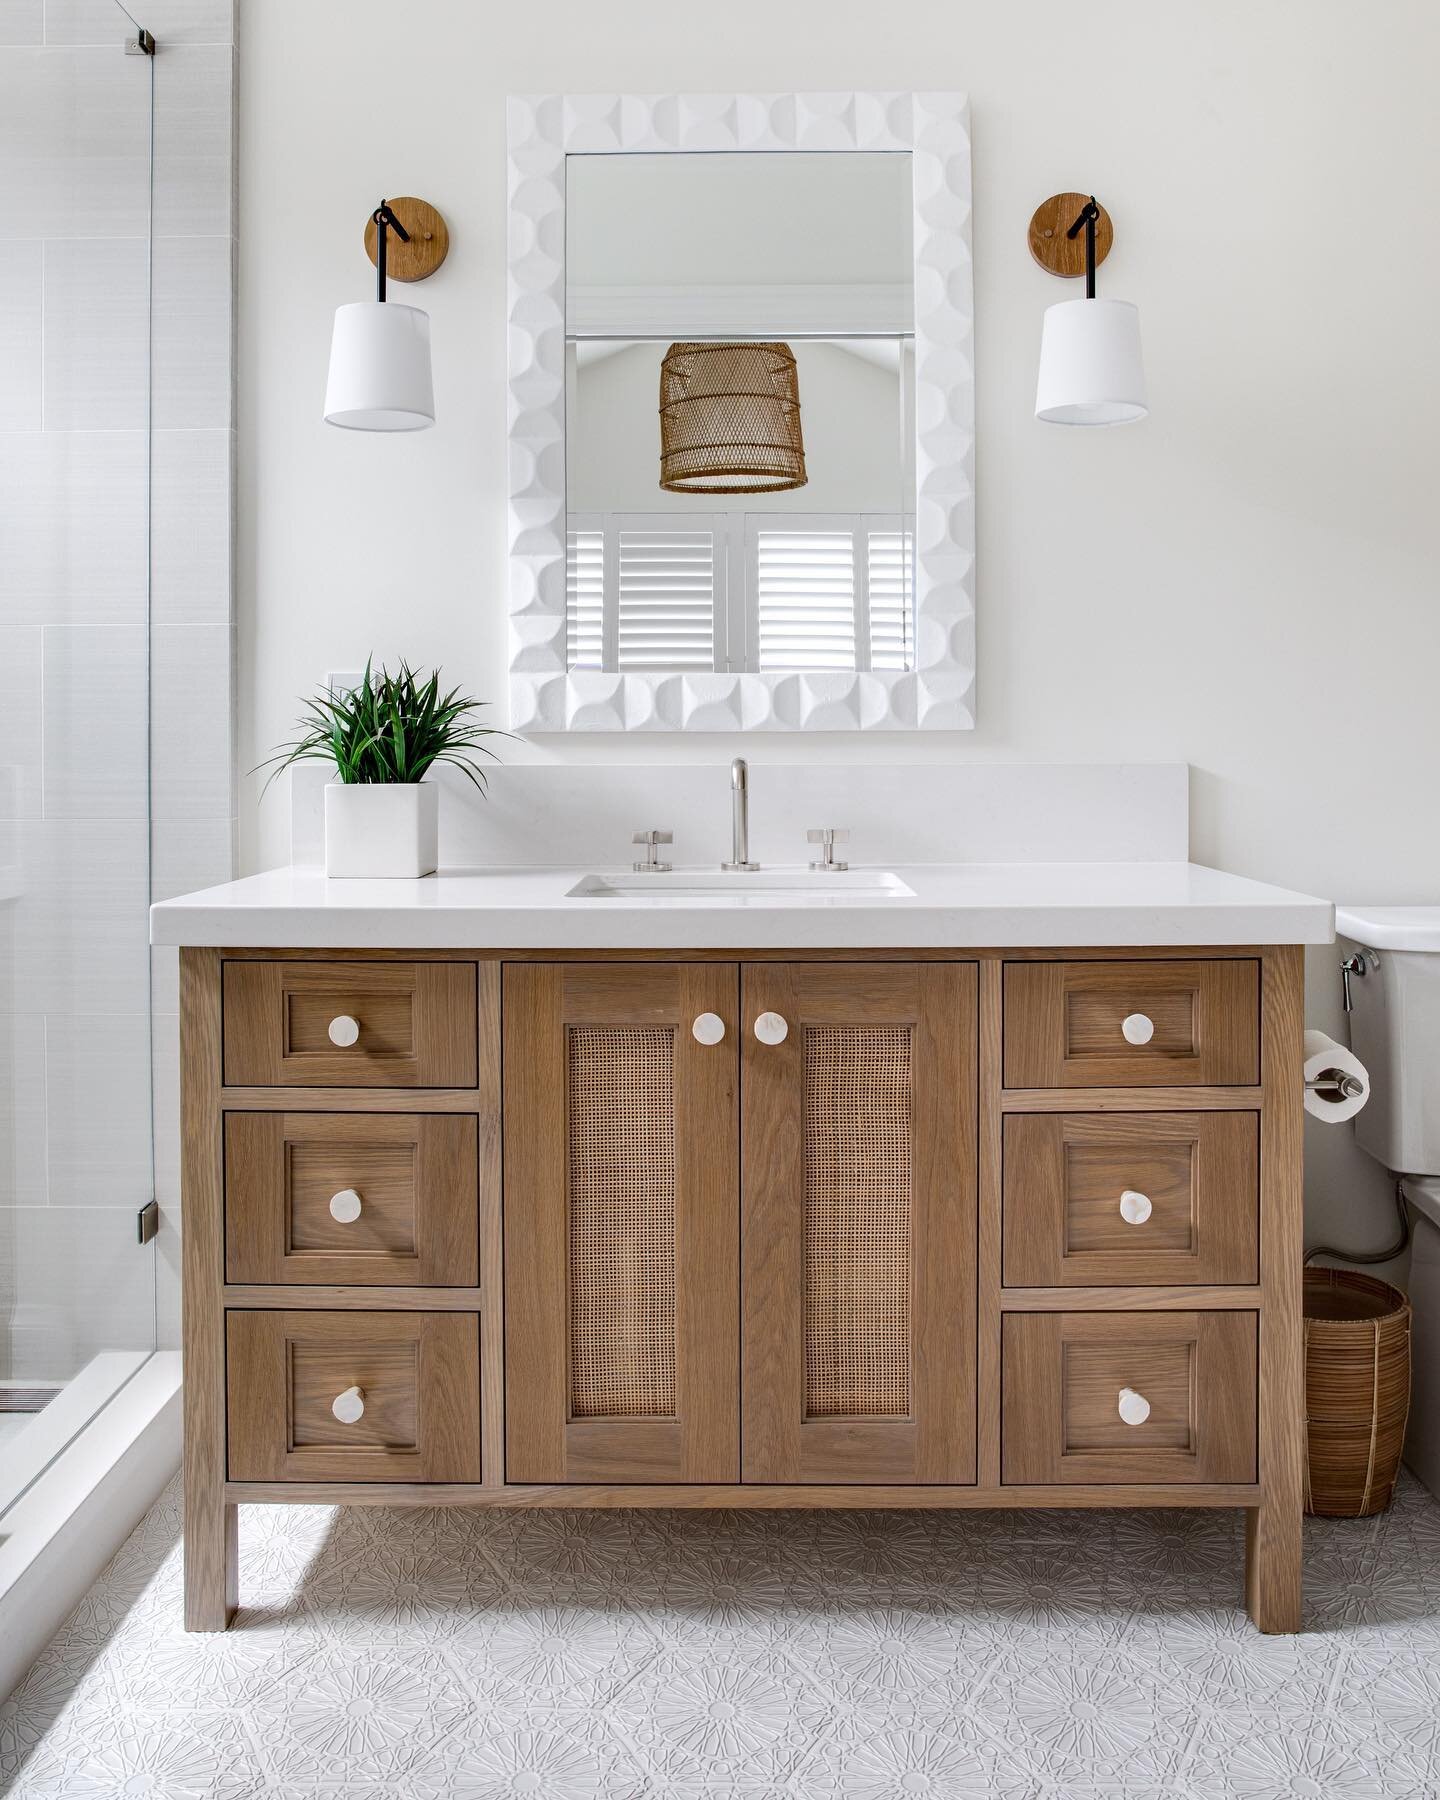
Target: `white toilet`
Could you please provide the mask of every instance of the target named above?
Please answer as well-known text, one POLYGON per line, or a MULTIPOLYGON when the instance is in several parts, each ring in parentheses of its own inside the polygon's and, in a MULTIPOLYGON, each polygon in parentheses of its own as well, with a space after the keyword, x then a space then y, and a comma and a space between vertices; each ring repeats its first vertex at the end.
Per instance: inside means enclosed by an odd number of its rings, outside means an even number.
POLYGON ((1370 1103, 1353 1119, 1357 1144, 1403 1180, 1413 1219, 1412 1262, 1408 1288, 1412 1305, 1412 1403, 1404 1460, 1434 1494, 1440 1495, 1440 906, 1337 907, 1336 931, 1360 945, 1359 967, 1348 971, 1351 1047, 1370 1070, 1370 1103))

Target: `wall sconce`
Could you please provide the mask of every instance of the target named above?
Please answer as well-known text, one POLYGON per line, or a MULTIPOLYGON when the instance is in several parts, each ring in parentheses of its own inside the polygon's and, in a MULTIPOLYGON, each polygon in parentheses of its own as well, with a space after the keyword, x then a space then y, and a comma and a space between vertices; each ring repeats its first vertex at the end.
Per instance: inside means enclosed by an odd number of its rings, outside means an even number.
POLYGON ((448 251, 448 230, 439 211, 413 196, 382 200, 367 224, 364 243, 377 272, 377 300, 344 304, 336 310, 324 410, 326 422, 343 428, 374 431, 407 431, 427 428, 435 422, 428 314, 415 307, 386 301, 387 276, 407 282, 425 279, 441 265, 448 251))
POLYGON ((1148 412, 1136 306, 1126 301, 1095 298, 1095 272, 1113 244, 1113 227, 1108 214, 1091 195, 1069 193, 1052 196, 1035 211, 1029 226, 1029 244, 1036 261, 1051 273, 1065 278, 1086 277, 1086 299, 1050 305, 1044 316, 1036 402, 1036 419, 1052 423, 1082 426, 1110 426, 1141 420, 1148 412))

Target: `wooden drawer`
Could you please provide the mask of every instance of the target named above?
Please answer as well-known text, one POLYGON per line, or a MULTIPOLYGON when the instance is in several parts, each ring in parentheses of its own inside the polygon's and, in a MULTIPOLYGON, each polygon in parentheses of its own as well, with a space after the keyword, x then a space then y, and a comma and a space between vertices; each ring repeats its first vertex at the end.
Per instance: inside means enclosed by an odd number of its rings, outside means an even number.
POLYGON ((474 1482, 481 1480, 478 1321, 477 1315, 388 1312, 232 1311, 227 1318, 228 1469, 231 1480, 474 1482), (332 1409, 337 1398, 358 1387, 364 1412, 350 1423, 340 1420, 332 1409))
POLYGON ((477 1021, 476 970, 474 964, 435 962, 381 963, 377 962, 226 961, 223 971, 223 1061, 227 1086, 439 1087, 470 1088, 477 1084, 477 1021), (359 1030, 349 1045, 332 1040, 332 1023, 353 1019, 359 1030))
POLYGON ((476 1285, 478 1281, 477 1210, 477 1119, 463 1114, 238 1113, 225 1117, 225 1217, 226 1277, 230 1282, 374 1285, 476 1285))
POLYGON ((1002 1324, 1002 1481, 1012 1484, 1246 1483, 1256 1480, 1257 1314, 1218 1312, 1005 1314, 1002 1324), (1140 1395, 1151 1409, 1142 1423, 1127 1423, 1119 1408, 1124 1390, 1140 1395))
POLYGON ((1258 1279, 1258 1113, 1197 1112, 1193 1113, 1007 1114, 1003 1130, 1003 1272, 1008 1286, 1132 1286, 1252 1283, 1258 1279))
POLYGON ((1177 1085, 1254 1085, 1259 1081, 1259 963, 1248 959, 1208 961, 1064 962, 1009 963, 1004 972, 1004 1085, 1010 1089, 1177 1085))

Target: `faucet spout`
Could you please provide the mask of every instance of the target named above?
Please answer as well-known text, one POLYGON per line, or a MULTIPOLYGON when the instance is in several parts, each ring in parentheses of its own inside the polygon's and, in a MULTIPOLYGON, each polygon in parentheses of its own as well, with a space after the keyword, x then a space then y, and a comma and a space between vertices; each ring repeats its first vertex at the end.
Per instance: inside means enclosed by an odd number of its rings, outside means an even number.
POLYGON ((760 864, 749 859, 748 819, 748 795, 749 787, 748 766, 744 758, 737 757, 732 761, 731 770, 733 836, 732 845, 732 860, 722 863, 722 870, 730 872, 747 872, 759 870, 760 864))

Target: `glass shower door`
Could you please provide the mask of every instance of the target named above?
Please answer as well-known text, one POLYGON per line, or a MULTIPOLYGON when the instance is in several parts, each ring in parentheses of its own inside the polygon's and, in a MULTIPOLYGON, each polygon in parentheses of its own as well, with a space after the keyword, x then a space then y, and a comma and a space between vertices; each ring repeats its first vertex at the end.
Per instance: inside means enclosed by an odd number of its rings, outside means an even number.
POLYGON ((0 158, 14 202, 0 274, 0 948, 0 1511, 30 1466, 49 1458, 145 1360, 155 1345, 155 1245, 141 1245, 137 1219, 153 1194, 148 906, 150 881, 149 664, 150 382, 153 57, 125 49, 137 27, 114 0, 113 44, 65 44, 64 6, 46 10, 60 25, 40 46, 4 49, 0 158))

